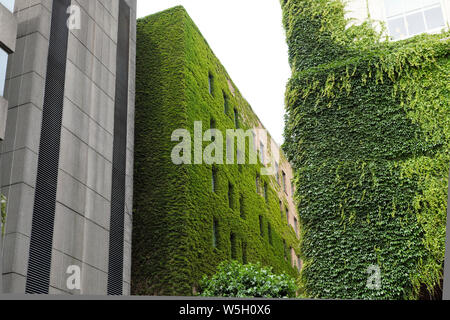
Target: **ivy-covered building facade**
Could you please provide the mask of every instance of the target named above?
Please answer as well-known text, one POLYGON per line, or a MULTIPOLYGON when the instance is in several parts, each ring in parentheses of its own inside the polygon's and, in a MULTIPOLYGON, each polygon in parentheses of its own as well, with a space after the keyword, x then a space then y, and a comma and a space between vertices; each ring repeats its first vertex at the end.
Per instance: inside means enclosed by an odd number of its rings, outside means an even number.
POLYGON ((286 99, 287 110, 284 149, 296 172, 296 195, 300 220, 301 239, 300 252, 304 264, 300 280, 302 295, 315 298, 368 299, 438 299, 442 290, 450 149, 449 77, 450 72, 449 33, 442 29, 436 34, 423 34, 413 37, 415 28, 410 14, 420 16, 428 24, 427 15, 447 12, 441 1, 424 1, 423 9, 406 10, 421 1, 386 1, 388 30, 371 20, 370 10, 372 1, 349 1, 365 3, 368 13, 364 20, 354 25, 346 17, 347 8, 342 0, 282 0, 283 17, 293 74, 287 88, 286 99), (406 30, 393 27, 389 14, 396 11, 406 30), (394 43, 385 36, 399 40, 394 43))
POLYGON ((302 264, 299 249, 300 228, 293 198, 293 173, 290 165, 280 148, 265 131, 261 123, 241 94, 183 7, 177 7, 137 20, 137 54, 134 193, 132 295, 194 295, 203 276, 213 274, 220 263, 227 260, 235 260, 245 264, 259 262, 263 265, 272 267, 276 273, 286 273, 297 278, 302 264), (208 164, 201 158, 213 141, 219 145, 219 138, 207 137, 210 129, 219 130, 225 138, 227 130, 241 130, 247 134, 244 148, 227 148, 238 140, 223 139, 224 163, 217 161, 208 164), (192 150, 181 152, 186 160, 180 164, 172 159, 181 140, 174 136, 180 130, 187 130, 192 150), (251 164, 251 152, 258 153, 257 162, 251 164), (243 153, 245 161, 228 162, 229 158, 241 160, 243 153), (271 174, 263 173, 271 168, 271 174))

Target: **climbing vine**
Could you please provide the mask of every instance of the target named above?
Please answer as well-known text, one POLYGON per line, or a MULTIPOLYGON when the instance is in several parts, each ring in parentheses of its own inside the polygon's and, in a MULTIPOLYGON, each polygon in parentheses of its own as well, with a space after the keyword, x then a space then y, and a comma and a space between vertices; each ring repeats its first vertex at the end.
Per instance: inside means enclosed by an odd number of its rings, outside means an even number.
POLYGON ((300 281, 303 293, 310 297, 330 298, 415 299, 425 292, 434 296, 440 291, 444 258, 448 176, 450 157, 450 88, 449 33, 434 35, 423 35, 400 42, 388 42, 373 26, 374 22, 369 20, 359 26, 348 27, 349 21, 344 18, 345 4, 339 0, 281 0, 293 75, 288 85, 286 96, 287 113, 284 149, 296 169, 297 197, 302 233, 301 254, 305 264, 300 281), (374 265, 380 267, 381 287, 376 290, 367 286, 368 270, 374 265))
POLYGON ((226 129, 234 129, 237 122, 244 131, 256 127, 258 119, 247 102, 243 98, 195 25, 181 6, 138 20, 137 27, 136 127, 135 144, 134 204, 132 286, 133 295, 192 295, 198 287, 203 276, 212 276, 221 262, 233 259, 244 264, 260 262, 264 266, 272 266, 275 273, 285 273, 293 277, 298 277, 298 270, 293 267, 288 252, 290 246, 298 253, 299 242, 293 229, 288 227, 285 214, 280 211, 280 199, 286 207, 286 198, 279 199, 278 193, 282 187, 270 176, 260 176, 259 187, 267 185, 267 199, 256 189, 256 177, 262 165, 174 165, 171 159, 172 150, 179 142, 171 141, 171 134, 178 129, 187 129, 194 138, 194 122, 201 121, 203 125, 203 133, 212 126, 224 133, 226 129))

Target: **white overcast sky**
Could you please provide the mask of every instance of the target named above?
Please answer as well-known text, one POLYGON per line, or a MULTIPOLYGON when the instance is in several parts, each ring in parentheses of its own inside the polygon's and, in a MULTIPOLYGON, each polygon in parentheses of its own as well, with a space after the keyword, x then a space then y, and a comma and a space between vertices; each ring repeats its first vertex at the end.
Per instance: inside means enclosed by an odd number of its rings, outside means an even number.
POLYGON ((183 5, 202 33, 238 88, 277 143, 283 143, 284 117, 284 97, 286 84, 290 76, 290 69, 288 62, 287 48, 283 26, 281 8, 278 0, 138 0, 137 16, 142 17, 179 5, 183 5))

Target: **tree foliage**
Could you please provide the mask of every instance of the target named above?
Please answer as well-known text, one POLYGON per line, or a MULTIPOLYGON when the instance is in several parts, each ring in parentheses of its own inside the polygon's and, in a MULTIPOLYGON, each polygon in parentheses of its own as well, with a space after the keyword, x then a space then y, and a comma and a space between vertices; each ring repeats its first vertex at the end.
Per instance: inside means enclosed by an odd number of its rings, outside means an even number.
POLYGON ((282 0, 282 6, 293 75, 288 85, 286 96, 287 111, 284 150, 296 168, 297 198, 302 234, 301 253, 304 264, 300 282, 302 292, 309 297, 363 299, 397 299, 418 298, 420 289, 425 287, 431 294, 440 289, 445 251, 445 233, 448 177, 450 154, 450 139, 449 78, 450 70, 448 33, 437 35, 422 35, 408 40, 396 42, 384 41, 369 21, 360 26, 347 27, 349 22, 344 17, 344 3, 339 0, 282 0), (368 271, 373 264, 381 269, 381 289, 376 291, 367 287, 368 271))
POLYGON ((243 265, 235 261, 230 262, 224 262, 218 266, 217 273, 210 278, 205 276, 202 280, 200 288, 200 295, 206 297, 223 297, 246 298, 296 298, 296 289, 295 279, 285 274, 278 275, 273 273, 271 268, 264 268, 259 264, 251 264, 243 265))

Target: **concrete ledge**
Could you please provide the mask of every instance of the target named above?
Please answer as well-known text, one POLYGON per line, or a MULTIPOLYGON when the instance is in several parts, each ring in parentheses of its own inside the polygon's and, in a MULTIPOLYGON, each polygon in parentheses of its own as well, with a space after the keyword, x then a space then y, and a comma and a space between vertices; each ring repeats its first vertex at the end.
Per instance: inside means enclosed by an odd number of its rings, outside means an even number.
POLYGON ((7 113, 8 109, 8 101, 4 99, 4 98, 0 96, 0 141, 4 139, 6 126, 7 113))
POLYGON ((0 3, 0 47, 9 53, 13 53, 15 51, 17 31, 18 25, 17 21, 14 15, 6 8, 0 3))

